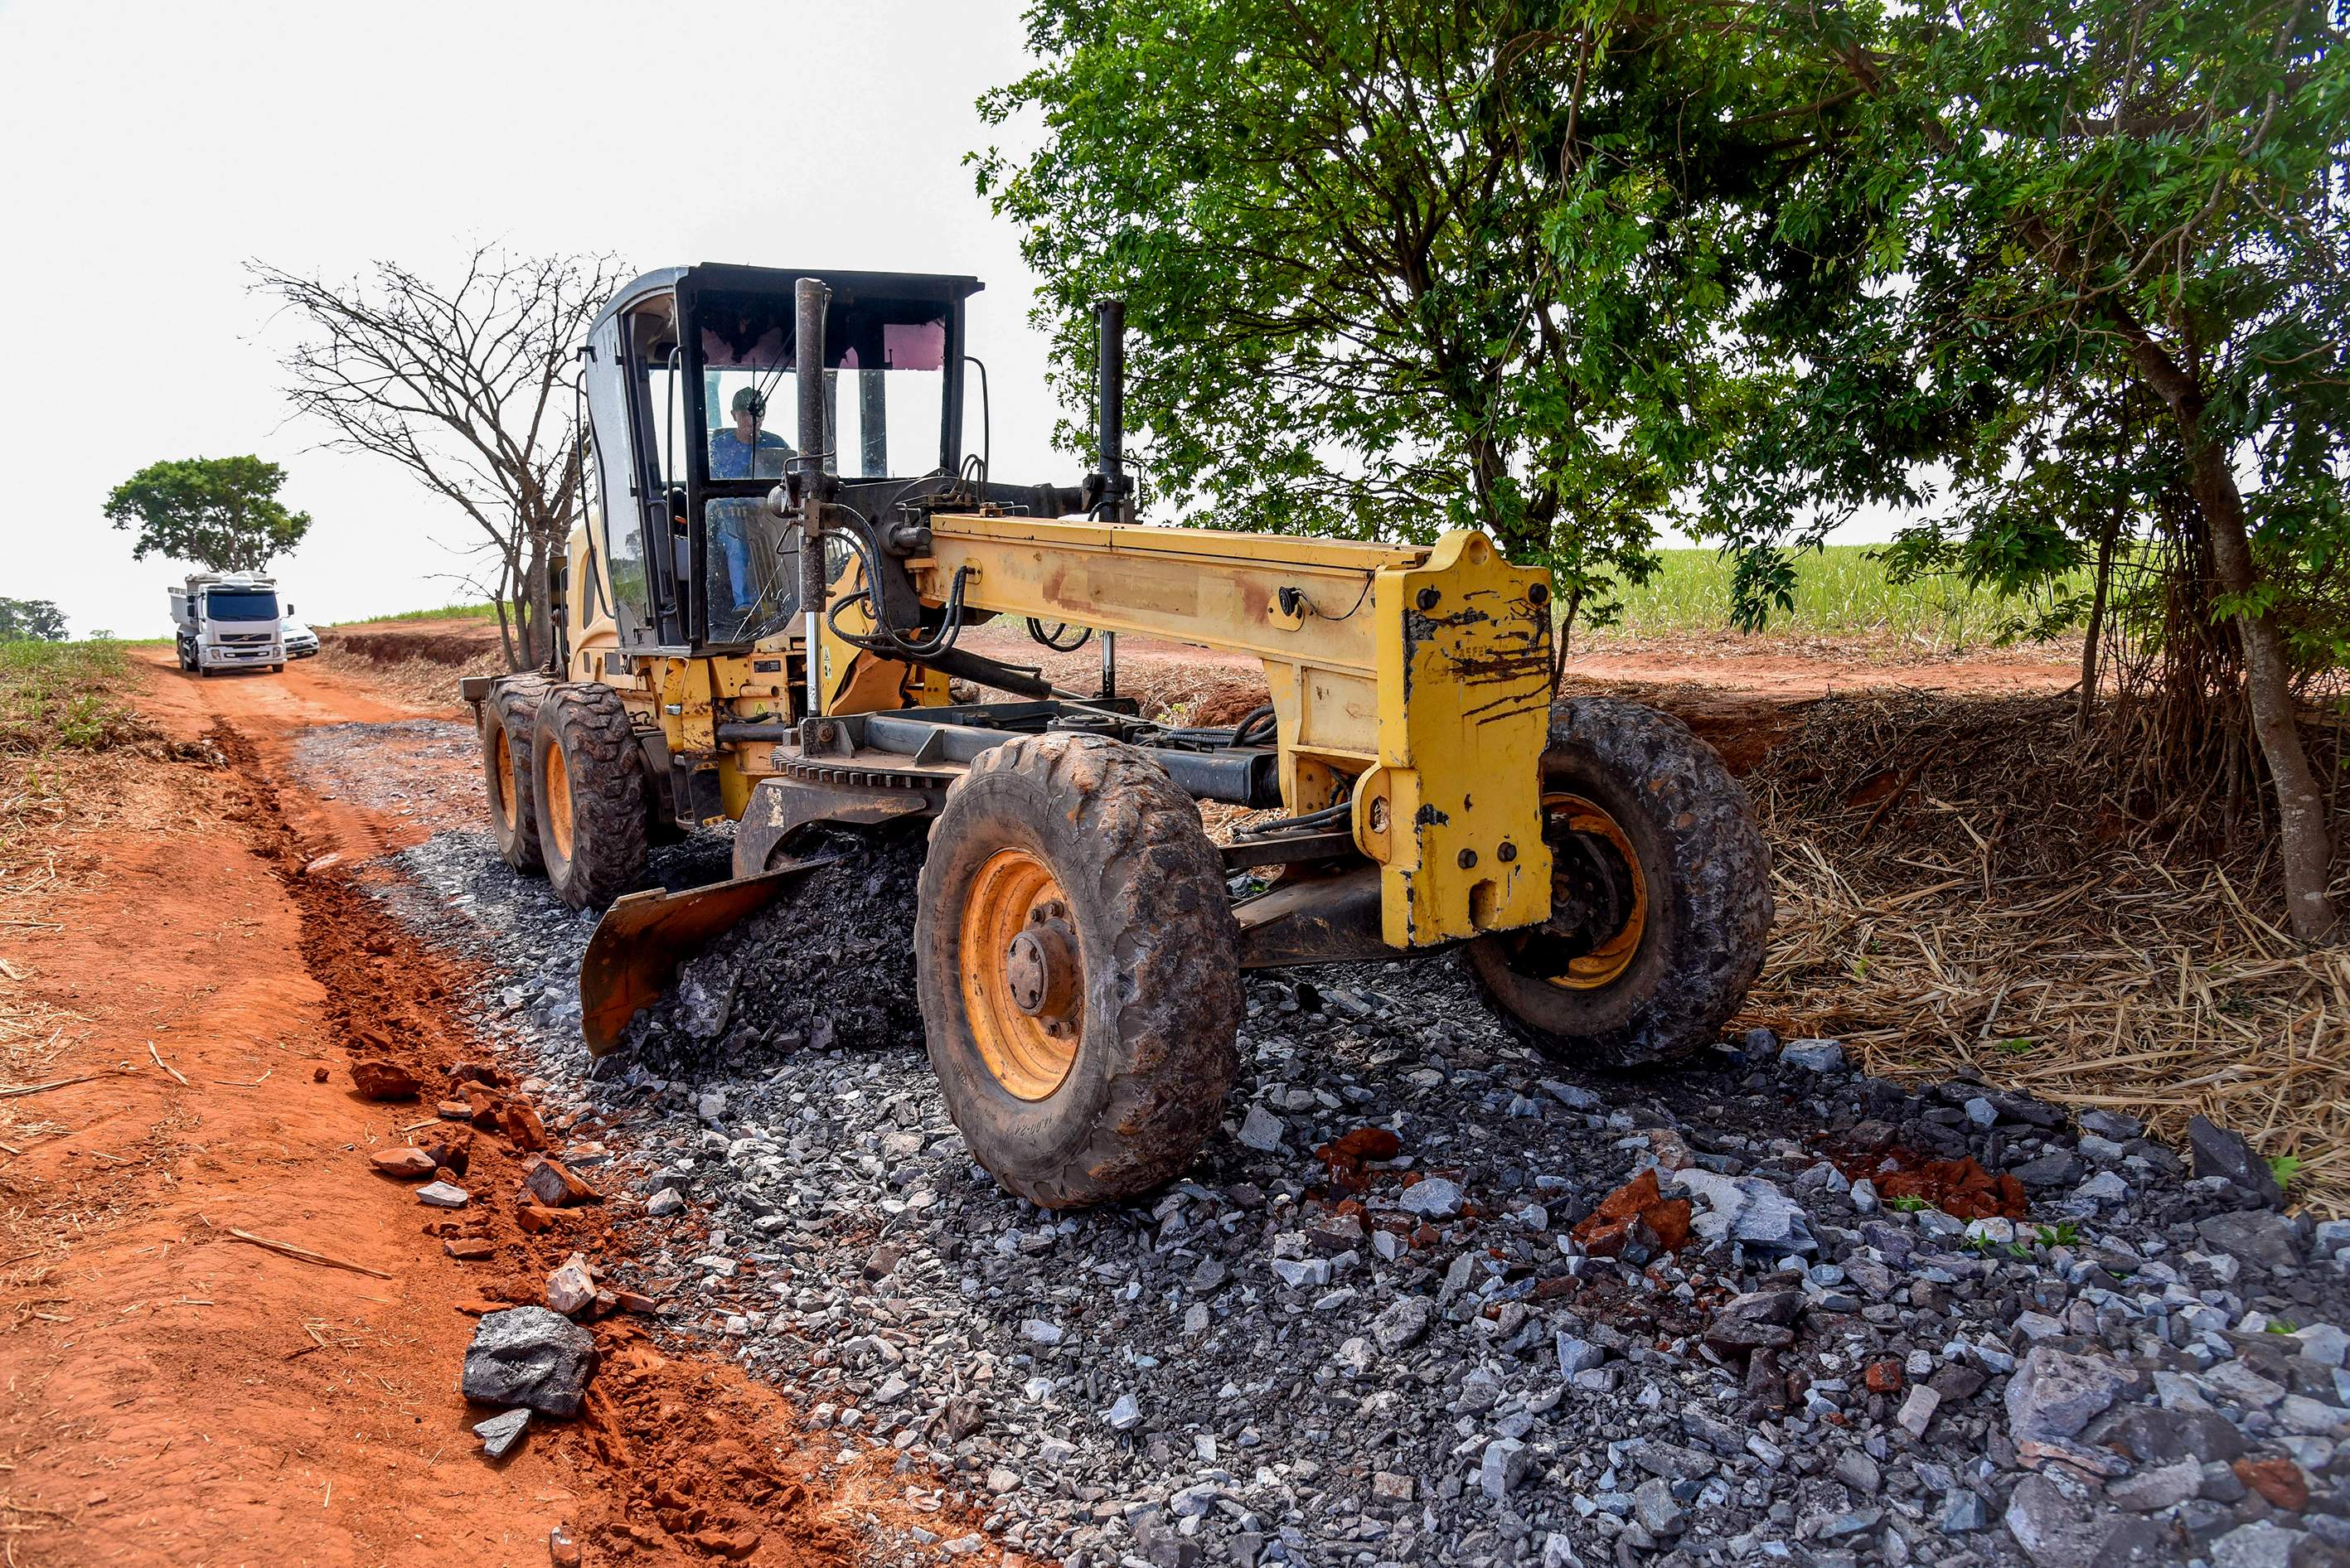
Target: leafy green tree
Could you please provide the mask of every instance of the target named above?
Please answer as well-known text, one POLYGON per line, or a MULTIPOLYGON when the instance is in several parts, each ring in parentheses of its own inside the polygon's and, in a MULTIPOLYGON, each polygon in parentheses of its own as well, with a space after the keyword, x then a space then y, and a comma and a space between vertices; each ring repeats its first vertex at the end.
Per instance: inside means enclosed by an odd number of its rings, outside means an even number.
POLYGON ((1092 302, 1122 295, 1132 331, 1127 412, 1150 499, 1212 525, 1422 540, 1447 527, 1483 526, 1516 562, 1550 566, 1569 614, 1604 619, 1614 582, 1647 575, 1655 532, 1715 437, 1718 385, 1708 347, 1773 239, 1751 211, 1795 151, 1760 105, 1802 106, 1842 77, 1831 61, 1800 62, 1763 82, 1704 30, 1664 27, 1644 14, 1538 0, 1036 0, 1027 17, 1038 69, 980 101, 991 123, 1038 110, 1047 135, 1031 157, 977 156, 979 188, 1024 228, 1024 252, 1045 281, 1040 317, 1057 335, 1066 405, 1085 406, 1092 302))
POLYGON ((293 550, 312 525, 308 514, 291 512, 276 498, 286 476, 281 467, 253 456, 160 462, 142 469, 111 491, 104 510, 117 529, 138 529, 132 556, 142 560, 151 553, 198 563, 214 571, 262 571, 273 556, 293 550))
POLYGON ((2182 680, 2233 669, 2275 794, 2290 919, 2310 940, 2334 927, 2324 794, 2293 722, 2294 680, 2350 645, 2350 513, 2343 504, 2350 257, 2342 221, 2349 99, 2337 23, 2301 0, 1681 0, 1648 8, 1555 0, 1034 0, 1027 16, 1036 70, 981 99, 991 121, 1041 116, 1035 152, 977 157, 979 188, 1019 223, 1066 365, 1064 403, 1083 407, 1091 301, 1123 294, 1135 335, 1128 409, 1149 494, 1198 522, 1412 539, 1461 524, 1487 527, 1515 560, 1550 565, 1569 615, 1605 620, 1613 586, 1646 575, 1656 530, 1677 523, 1731 548, 1743 625, 1793 602, 1790 555, 1866 507, 1920 514, 1896 562, 2020 588, 2102 562, 2092 594, 2054 603, 2039 631, 2106 611, 2106 570, 2158 537, 2196 614, 2222 617, 2236 662, 2184 661, 2182 680))
POLYGON ((2350 66, 2340 26, 2301 0, 2157 5, 2126 0, 1935 0, 1921 6, 1777 5, 1713 10, 1769 75, 1792 60, 1835 63, 1851 97, 1835 117, 1789 129, 1825 147, 1843 177, 1786 192, 1776 222, 1808 245, 1829 287, 1758 294, 1734 337, 1741 431, 1709 471, 1702 524, 1736 547, 1747 619, 1788 601, 1784 541, 1814 539, 1858 504, 1882 499, 1937 504, 1896 555, 1913 566, 1948 566, 2009 588, 2114 556, 2116 534, 2158 524, 2174 493, 2187 533, 2181 570, 2206 571, 2240 653, 2244 705, 2275 794, 2289 919, 2304 940, 2336 930, 2324 794, 2294 722, 2295 674, 2342 660, 2350 642, 2350 526, 2340 480, 2350 462, 2350 248, 2341 174, 2350 146, 2350 66), (1919 465, 1948 463, 1949 492, 1929 497, 1919 465))
POLYGON ((68 634, 64 617, 53 601, 0 597, 0 640, 25 640, 65 641, 68 634))

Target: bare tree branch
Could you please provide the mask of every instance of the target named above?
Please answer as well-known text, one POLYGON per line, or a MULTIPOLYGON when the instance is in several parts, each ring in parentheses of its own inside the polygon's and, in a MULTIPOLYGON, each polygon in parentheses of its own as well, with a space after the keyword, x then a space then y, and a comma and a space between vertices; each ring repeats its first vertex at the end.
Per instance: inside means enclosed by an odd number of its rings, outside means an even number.
POLYGON ((597 310, 631 274, 610 255, 525 257, 483 244, 472 252, 454 287, 441 287, 394 262, 379 261, 367 276, 335 285, 251 260, 252 287, 299 318, 304 337, 282 359, 295 411, 328 427, 328 447, 386 458, 470 520, 482 537, 474 548, 497 562, 494 591, 503 630, 510 606, 518 635, 508 656, 520 668, 545 661, 553 644, 537 614, 533 588, 564 549, 578 504, 571 366, 597 310))

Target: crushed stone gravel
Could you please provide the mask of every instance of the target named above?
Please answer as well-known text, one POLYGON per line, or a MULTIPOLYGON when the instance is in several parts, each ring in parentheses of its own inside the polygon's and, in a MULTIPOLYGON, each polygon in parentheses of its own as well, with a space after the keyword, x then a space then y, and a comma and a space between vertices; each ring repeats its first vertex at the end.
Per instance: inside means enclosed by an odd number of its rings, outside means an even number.
MULTIPOLYGON (((2110 1112, 2081 1116, 1973 1080, 1909 1087, 1851 1072, 1842 1053, 1750 1030, 1669 1075, 1607 1078, 1539 1058, 1503 1033, 1451 960, 1248 977, 1242 1066, 1222 1130, 1183 1179, 1140 1202, 1055 1215, 1008 1196, 972 1162, 930 1077, 917 1020, 878 994, 736 1000, 724 1028, 699 1034, 665 1014, 645 1050, 591 1063, 578 1039, 575 967, 593 922, 496 862, 484 834, 466 822, 401 855, 383 897, 419 930, 480 961, 479 1025, 548 1088, 561 1135, 609 1151, 603 1179, 640 1246, 630 1288, 658 1298, 665 1334, 720 1350, 785 1389, 844 1452, 895 1449, 910 1486, 962 1492, 1005 1548, 1066 1563, 1626 1563, 2026 1564, 2350 1561, 2350 1226, 2282 1214, 2224 1176, 2193 1176, 2175 1154, 2110 1112), (1592 1256, 1570 1232, 1641 1171, 1695 1216, 1679 1251, 1592 1256), (1970 1219, 1879 1189, 1970 1192, 1970 1219)), ((724 841, 698 839, 657 854, 655 873, 674 887, 724 876, 724 841)), ((332 779, 381 766, 382 753, 351 743, 304 756, 332 779)), ((837 929, 821 912, 775 915, 764 940, 837 929)), ((730 961, 799 974, 798 964, 745 937, 730 961)), ((971 1546, 908 1544, 916 1561, 971 1546)))

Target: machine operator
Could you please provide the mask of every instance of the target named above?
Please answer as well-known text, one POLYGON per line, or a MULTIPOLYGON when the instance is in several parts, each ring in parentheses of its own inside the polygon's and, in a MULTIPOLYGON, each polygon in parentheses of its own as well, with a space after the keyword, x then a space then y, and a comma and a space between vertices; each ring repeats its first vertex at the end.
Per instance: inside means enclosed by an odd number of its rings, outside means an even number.
MULTIPOLYGON (((746 631, 762 592, 754 558, 760 503, 728 499, 711 502, 709 509, 718 568, 723 574, 725 605, 712 604, 712 636, 725 640, 746 631)), ((754 388, 739 388, 731 400, 732 426, 712 431, 709 440, 709 475, 714 480, 782 477, 795 450, 778 435, 761 428, 766 408, 765 398, 754 388)))

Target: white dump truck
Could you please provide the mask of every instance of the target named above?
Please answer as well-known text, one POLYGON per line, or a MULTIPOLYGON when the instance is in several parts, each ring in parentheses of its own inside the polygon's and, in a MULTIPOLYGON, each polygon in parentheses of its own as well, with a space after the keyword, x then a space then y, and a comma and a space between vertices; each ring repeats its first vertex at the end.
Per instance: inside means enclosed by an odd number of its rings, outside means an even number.
POLYGON ((282 670, 287 657, 282 625, 282 613, 274 578, 252 574, 201 573, 169 589, 181 668, 208 676, 223 669, 249 668, 282 670))

